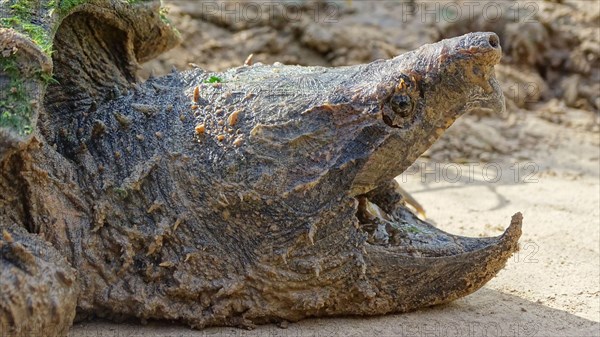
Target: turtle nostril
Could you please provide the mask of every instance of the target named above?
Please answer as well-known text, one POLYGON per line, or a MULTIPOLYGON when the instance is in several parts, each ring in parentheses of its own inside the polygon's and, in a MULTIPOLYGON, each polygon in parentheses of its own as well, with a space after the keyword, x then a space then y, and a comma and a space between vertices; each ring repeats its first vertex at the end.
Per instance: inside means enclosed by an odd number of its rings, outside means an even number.
POLYGON ((495 34, 493 34, 489 36, 489 42, 490 46, 494 48, 498 48, 499 46, 499 40, 497 35, 495 34))

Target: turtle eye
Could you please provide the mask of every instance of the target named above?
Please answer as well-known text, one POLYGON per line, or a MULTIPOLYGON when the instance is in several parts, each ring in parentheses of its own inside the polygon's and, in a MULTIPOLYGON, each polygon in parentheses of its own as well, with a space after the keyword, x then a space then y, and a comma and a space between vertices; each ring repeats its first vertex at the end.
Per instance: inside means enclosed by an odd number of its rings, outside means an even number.
POLYGON ((390 105, 395 114, 399 117, 405 118, 409 116, 412 110, 411 97, 404 93, 397 93, 393 94, 390 100, 390 105))
POLYGON ((419 95, 418 88, 414 76, 405 75, 401 75, 400 79, 392 89, 392 93, 383 103, 381 108, 382 112, 383 121, 391 127, 400 128, 404 128, 413 121, 414 112, 419 95))
POLYGON ((392 94, 388 102, 387 107, 384 107, 383 112, 383 120, 389 125, 393 127, 401 128, 405 126, 411 119, 413 113, 414 105, 411 97, 405 92, 397 92, 392 94))

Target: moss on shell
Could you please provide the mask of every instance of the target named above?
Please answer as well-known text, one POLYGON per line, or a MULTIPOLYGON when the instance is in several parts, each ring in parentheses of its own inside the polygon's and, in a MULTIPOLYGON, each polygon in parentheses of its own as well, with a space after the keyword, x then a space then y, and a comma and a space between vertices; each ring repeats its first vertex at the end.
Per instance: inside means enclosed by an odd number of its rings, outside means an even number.
POLYGON ((39 19, 36 15, 42 10, 48 10, 54 1, 49 2, 42 8, 40 8, 40 4, 38 0, 11 0, 9 3, 9 16, 0 19, 0 27, 14 29, 26 35, 39 46, 42 51, 48 55, 51 53, 52 43, 51 34, 43 28, 43 25, 40 25, 38 21, 39 19))
POLYGON ((0 78, 0 83, 7 88, 0 93, 0 127, 7 128, 21 135, 26 135, 32 132, 32 125, 31 121, 33 109, 30 102, 31 98, 28 94, 25 84, 20 75, 19 67, 14 55, 4 58, 0 58, 0 70, 8 77, 4 78, 0 78))
MULTIPOLYGON (((56 81, 52 76, 50 69, 35 71, 30 68, 24 72, 20 68, 19 52, 10 48, 0 49, 0 86, 2 90, 0 94, 0 127, 9 129, 19 134, 24 135, 31 133, 35 126, 36 113, 34 104, 41 104, 35 101, 45 85, 56 81), (33 85, 37 85, 37 90, 31 90, 33 85)), ((120 0, 3 0, 2 5, 2 16, 0 20, 0 28, 7 28, 23 35, 35 44, 46 57, 50 60, 53 50, 53 38, 62 20, 78 9, 75 8, 87 3, 108 4, 120 3, 120 0)), ((121 2, 134 6, 143 6, 147 3, 156 0, 125 0, 121 2)), ((167 9, 161 8, 159 14, 162 21, 168 23, 166 17, 167 9)))

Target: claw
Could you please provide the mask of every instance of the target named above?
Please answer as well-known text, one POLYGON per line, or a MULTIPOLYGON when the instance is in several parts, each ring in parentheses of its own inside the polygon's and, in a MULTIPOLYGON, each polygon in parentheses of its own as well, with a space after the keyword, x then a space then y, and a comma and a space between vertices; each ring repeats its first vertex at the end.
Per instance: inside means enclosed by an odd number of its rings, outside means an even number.
POLYGON ((411 194, 398 185, 397 188, 396 186, 398 192, 403 196, 404 200, 403 200, 405 204, 413 208, 419 218, 419 219, 424 220, 427 218, 426 213, 423 206, 415 199, 411 196, 411 194))

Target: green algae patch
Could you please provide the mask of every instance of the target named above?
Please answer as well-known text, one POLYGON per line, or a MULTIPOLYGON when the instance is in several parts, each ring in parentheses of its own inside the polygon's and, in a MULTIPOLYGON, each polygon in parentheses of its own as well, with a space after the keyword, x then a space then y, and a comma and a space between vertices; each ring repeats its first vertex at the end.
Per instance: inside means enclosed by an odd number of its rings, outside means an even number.
POLYGON ((222 78, 221 78, 217 76, 211 76, 211 77, 204 81, 204 83, 208 83, 210 84, 217 83, 221 83, 223 82, 222 78))
MULTIPOLYGON (((167 9, 158 7, 156 0, 0 0, 2 7, 0 21, 1 38, 4 43, 0 52, 0 128, 6 128, 21 135, 30 134, 35 128, 38 110, 43 101, 46 85, 53 84, 60 86, 53 73, 52 54, 56 52, 54 45, 54 36, 65 18, 85 7, 91 16, 99 9, 114 13, 114 20, 121 20, 120 16, 135 18, 138 12, 145 19, 140 24, 140 42, 143 46, 150 41, 168 39, 168 43, 159 45, 159 49, 175 44, 178 39, 178 34, 169 24, 161 25, 169 21, 166 18, 167 9), (95 5, 87 7, 88 3, 95 5)), ((146 53, 150 55, 157 53, 156 49, 146 48, 146 53)))
MULTIPOLYGON (((13 0, 8 2, 8 16, 0 19, 0 27, 7 28, 12 28, 29 37, 32 41, 36 43, 45 54, 50 55, 52 50, 52 42, 51 35, 37 20, 37 16, 43 9, 40 8, 40 2, 37 0, 13 0)), ((48 7, 50 3, 45 6, 48 7)))
POLYGON ((26 86, 21 76, 15 56, 14 55, 7 58, 0 58, 0 69, 6 76, 0 76, 0 85, 4 88, 0 94, 0 127, 10 129, 21 135, 26 135, 31 133, 32 129, 32 124, 31 122, 33 110, 30 102, 31 98, 28 93, 26 86))
POLYGON ((59 2, 58 9, 59 9, 61 13, 66 13, 68 12, 75 7, 85 3, 89 1, 90 0, 58 0, 59 2))

